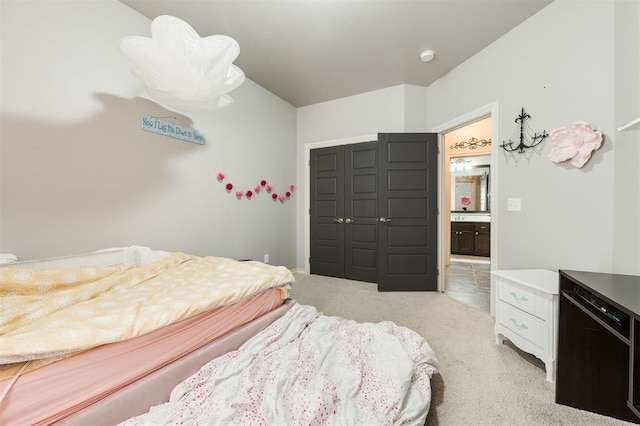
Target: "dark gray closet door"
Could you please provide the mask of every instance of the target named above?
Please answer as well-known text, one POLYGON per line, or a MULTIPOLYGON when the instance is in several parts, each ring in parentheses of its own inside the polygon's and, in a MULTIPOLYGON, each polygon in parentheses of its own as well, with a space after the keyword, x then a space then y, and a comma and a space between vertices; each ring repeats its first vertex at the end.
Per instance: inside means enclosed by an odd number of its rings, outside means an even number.
POLYGON ((378 205, 378 234, 379 238, 378 253, 378 291, 437 291, 437 134, 378 134, 378 155, 379 159, 378 174, 379 182, 378 205))
POLYGON ((378 273, 377 268, 378 257, 377 252, 377 142, 370 142, 312 150, 310 159, 311 205, 310 217, 311 229, 310 241, 311 249, 310 269, 312 274, 326 275, 368 282, 376 282, 378 273))
POLYGON ((344 277, 345 267, 344 244, 344 237, 345 227, 344 223, 345 199, 344 150, 342 146, 311 150, 310 157, 310 273, 319 275, 339 277, 344 277))
POLYGON ((377 141, 344 146, 345 152, 345 188, 345 278, 373 283, 377 282, 378 269, 377 234, 377 145, 377 141))

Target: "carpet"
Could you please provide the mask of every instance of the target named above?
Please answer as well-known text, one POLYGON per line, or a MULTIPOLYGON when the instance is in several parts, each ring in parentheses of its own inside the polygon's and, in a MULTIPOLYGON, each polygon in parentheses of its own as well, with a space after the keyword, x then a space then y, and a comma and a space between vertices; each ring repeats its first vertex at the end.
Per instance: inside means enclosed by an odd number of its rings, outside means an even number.
POLYGON ((391 321, 414 330, 428 341, 439 360, 439 369, 432 379, 433 399, 425 426, 447 425, 604 425, 624 425, 630 423, 561 405, 555 403, 555 384, 546 381, 544 363, 531 355, 523 352, 505 340, 505 345, 496 345, 493 331, 494 319, 489 314, 466 305, 438 292, 378 292, 375 284, 297 273, 291 296, 300 303, 314 306, 326 315, 339 316, 361 322, 391 321))

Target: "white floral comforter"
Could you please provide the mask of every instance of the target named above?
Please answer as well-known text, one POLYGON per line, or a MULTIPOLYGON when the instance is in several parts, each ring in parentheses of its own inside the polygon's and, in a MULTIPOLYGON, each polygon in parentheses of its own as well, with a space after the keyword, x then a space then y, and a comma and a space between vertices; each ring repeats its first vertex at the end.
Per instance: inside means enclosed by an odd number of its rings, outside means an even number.
POLYGON ((288 313, 239 348, 206 364, 195 374, 174 388, 169 402, 152 408, 149 412, 126 421, 124 425, 196 424, 205 425, 377 425, 424 424, 431 401, 430 379, 437 366, 436 356, 426 341, 413 331, 390 322, 372 323, 358 323, 338 317, 330 317, 320 314, 311 306, 295 304, 288 313))

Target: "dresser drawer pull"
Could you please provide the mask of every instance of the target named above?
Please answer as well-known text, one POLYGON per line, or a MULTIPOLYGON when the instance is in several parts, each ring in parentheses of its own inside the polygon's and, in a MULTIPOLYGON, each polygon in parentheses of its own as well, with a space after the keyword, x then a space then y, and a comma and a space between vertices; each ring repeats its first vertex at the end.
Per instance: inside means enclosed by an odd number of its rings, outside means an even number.
POLYGON ((514 292, 512 292, 510 293, 515 300, 520 303, 523 302, 527 302, 528 300, 528 298, 526 296, 518 297, 516 293, 514 292))
POLYGON ((518 330, 525 330, 529 328, 524 323, 520 324, 518 324, 516 320, 513 318, 511 318, 511 320, 514 324, 517 329, 518 327, 518 330))

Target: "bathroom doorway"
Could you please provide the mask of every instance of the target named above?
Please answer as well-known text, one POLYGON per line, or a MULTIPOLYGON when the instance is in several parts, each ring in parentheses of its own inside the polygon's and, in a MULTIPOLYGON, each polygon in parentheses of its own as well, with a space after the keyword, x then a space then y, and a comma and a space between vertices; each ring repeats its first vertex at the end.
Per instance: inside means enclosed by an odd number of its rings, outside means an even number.
POLYGON ((493 142, 496 126, 493 117, 496 116, 497 104, 491 104, 479 110, 437 128, 441 142, 441 212, 441 245, 442 291, 451 297, 490 314, 492 297, 491 282, 491 260, 497 247, 495 219, 496 207, 494 186, 497 170, 494 166, 493 142))

